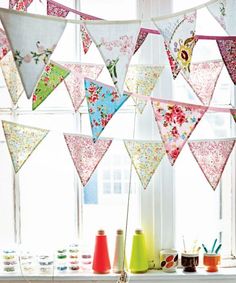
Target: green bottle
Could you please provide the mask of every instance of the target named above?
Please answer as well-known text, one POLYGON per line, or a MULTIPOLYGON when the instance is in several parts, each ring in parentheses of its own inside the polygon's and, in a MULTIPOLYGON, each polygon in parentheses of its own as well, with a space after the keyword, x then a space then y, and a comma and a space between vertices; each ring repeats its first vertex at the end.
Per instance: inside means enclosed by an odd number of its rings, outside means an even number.
POLYGON ((133 237, 132 248, 130 263, 130 267, 129 268, 131 273, 143 273, 147 272, 148 268, 147 252, 146 250, 145 239, 143 231, 140 229, 136 229, 133 237))

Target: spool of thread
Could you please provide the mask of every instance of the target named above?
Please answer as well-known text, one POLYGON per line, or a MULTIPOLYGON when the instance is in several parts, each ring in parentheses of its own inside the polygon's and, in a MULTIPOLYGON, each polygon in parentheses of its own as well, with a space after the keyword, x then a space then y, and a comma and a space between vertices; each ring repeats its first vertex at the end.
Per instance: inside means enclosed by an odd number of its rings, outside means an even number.
POLYGON ((99 273, 103 274, 105 273, 109 273, 111 268, 108 250, 107 241, 107 237, 104 230, 99 230, 97 235, 96 236, 95 246, 94 253, 92 268, 95 273, 99 273))
POLYGON ((119 229, 118 228, 116 236, 115 251, 113 263, 113 272, 116 273, 121 273, 123 270, 123 262, 124 260, 124 265, 125 269, 127 268, 126 257, 124 259, 124 239, 123 230, 119 229))
POLYGON ((143 273, 147 272, 148 268, 147 252, 146 250, 145 239, 143 231, 141 229, 137 229, 136 231, 135 229, 135 233, 133 236, 132 249, 130 263, 130 268, 129 268, 131 273, 143 273))

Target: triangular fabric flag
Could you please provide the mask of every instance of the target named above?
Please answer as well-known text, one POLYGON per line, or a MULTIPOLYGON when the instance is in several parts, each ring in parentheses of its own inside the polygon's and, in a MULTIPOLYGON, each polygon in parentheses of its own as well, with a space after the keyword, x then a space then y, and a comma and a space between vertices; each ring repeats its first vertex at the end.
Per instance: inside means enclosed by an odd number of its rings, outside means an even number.
POLYGON ((16 4, 16 8, 14 8, 18 11, 24 11, 26 12, 28 8, 31 4, 33 1, 34 0, 18 0, 16 4))
POLYGON ((235 122, 236 122, 236 110, 230 110, 230 111, 235 122))
POLYGON ((9 0, 9 9, 13 9, 14 8, 16 4, 19 0, 9 0))
POLYGON ((93 41, 97 47, 103 59, 119 95, 121 96, 123 93, 123 88, 125 79, 129 64, 134 52, 137 39, 140 27, 140 21, 135 21, 127 23, 119 22, 113 22, 97 24, 91 23, 86 23, 85 26, 93 41))
POLYGON ((236 84, 236 39, 232 40, 233 39, 224 39, 222 40, 217 40, 218 47, 225 65, 233 83, 236 84))
POLYGON ((87 136, 78 135, 70 134, 64 134, 64 137, 72 158, 74 164, 80 178, 82 185, 85 186, 88 182, 93 173, 97 167, 99 163, 109 148, 112 142, 112 139, 100 139, 94 144, 92 138, 87 136))
POLYGON ((162 159, 165 154, 165 148, 162 142, 139 141, 124 140, 124 143, 133 165, 141 182, 144 189, 146 189, 151 179, 162 159))
POLYGON ((192 63, 190 67, 190 75, 188 80, 183 74, 183 76, 189 84, 201 102, 205 105, 209 105, 212 99, 213 95, 216 85, 224 64, 222 60, 214 60, 210 61, 206 61, 197 63, 192 63))
POLYGON ((21 82, 13 56, 12 52, 9 52, 0 62, 0 64, 5 81, 7 88, 12 100, 13 104, 17 104, 18 101, 24 90, 21 82))
POLYGON ((199 166, 212 188, 215 190, 219 182, 227 162, 231 152, 232 152, 235 142, 235 140, 212 140, 210 141, 193 141, 188 143, 191 151, 199 166))
POLYGON ((136 53, 144 42, 148 35, 148 32, 141 28, 139 32, 138 38, 136 44, 134 54, 136 53))
POLYGON ((207 7, 209 11, 212 15, 222 27, 229 35, 236 35, 236 20, 235 16, 236 6, 236 1, 234 0, 219 0, 211 4, 207 5, 207 7))
POLYGON ((156 120, 162 140, 165 146, 168 157, 172 166, 174 164, 182 149, 188 139, 208 108, 204 106, 198 106, 186 104, 177 105, 177 104, 166 102, 152 101, 152 104, 156 120))
MULTIPOLYGON (((159 66, 141 65, 130 65, 130 66, 127 73, 125 83, 127 87, 127 88, 130 92, 146 96, 150 96, 156 84, 158 79, 162 72, 164 68, 164 67, 159 66)), ((137 108, 141 115, 147 103, 147 101, 133 97, 134 100, 137 108)))
POLYGON ((172 55, 168 45, 167 45, 165 41, 164 44, 166 52, 168 59, 172 74, 174 80, 177 77, 181 70, 181 68, 177 61, 176 61, 172 55))
POLYGON ((113 116, 125 102, 129 97, 129 95, 124 93, 122 96, 119 96, 117 92, 113 87, 105 85, 101 83, 85 78, 84 82, 85 86, 86 96, 88 106, 88 110, 90 121, 93 138, 93 141, 96 142, 98 138, 106 126, 113 116))
POLYGON ((0 60, 7 54, 10 49, 9 43, 6 36, 5 32, 0 28, 0 60))
POLYGON ((7 144, 11 157, 15 172, 17 173, 29 157, 44 138, 45 138, 49 131, 44 129, 35 128, 7 121, 2 121, 2 124, 7 144))
POLYGON ((64 66, 70 70, 71 72, 70 76, 66 77, 65 84, 71 99, 75 111, 79 111, 78 110, 84 100, 85 96, 84 81, 84 77, 88 77, 95 80, 100 74, 103 68, 103 65, 96 64, 78 63, 64 63, 64 66))
POLYGON ((54 19, 43 16, 30 16, 29 14, 17 12, 0 8, 0 18, 8 37, 21 80, 28 98, 32 96, 35 87, 43 71, 45 66, 48 62, 66 26, 66 21, 54 19), (29 26, 30 28, 30 34, 29 31, 29 26))
MULTIPOLYGON (((84 52, 85 55, 88 51, 92 43, 92 40, 89 35, 84 25, 81 25, 80 28, 82 43, 83 48, 84 52)), ((82 19, 80 20, 90 20, 94 19, 94 18, 88 15, 79 17, 82 19)))
POLYGON ((61 82, 63 82, 66 77, 70 74, 70 70, 69 70, 63 66, 55 62, 51 61, 44 69, 44 71, 37 86, 33 95, 32 104, 32 110, 34 110, 50 95, 61 82))
MULTIPOLYGON (((184 14, 160 20, 153 20, 155 25, 163 36, 165 43, 173 58, 178 63, 187 78, 189 75, 193 49, 196 43, 195 35, 196 21, 196 11, 193 12, 184 14)), ((172 76, 175 78, 176 74, 172 76)))
POLYGON ((65 18, 68 14, 70 12, 69 8, 65 7, 65 6, 53 1, 49 0, 47 0, 47 15, 61 17, 65 18))

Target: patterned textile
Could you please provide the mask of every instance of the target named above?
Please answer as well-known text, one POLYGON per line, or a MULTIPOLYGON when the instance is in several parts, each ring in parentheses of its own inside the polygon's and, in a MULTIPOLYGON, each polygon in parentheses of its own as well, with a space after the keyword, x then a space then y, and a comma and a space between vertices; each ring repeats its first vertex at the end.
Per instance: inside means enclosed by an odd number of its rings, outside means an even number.
POLYGON ((136 44, 134 54, 136 53, 144 42, 148 35, 148 32, 144 30, 141 28, 139 32, 138 38, 136 44))
POLYGON ((231 110, 231 113, 234 120, 236 123, 236 110, 231 110))
POLYGON ((68 14, 70 12, 69 8, 67 9, 66 7, 59 4, 55 2, 48 0, 47 1, 47 15, 61 17, 65 18, 68 14))
POLYGON ((5 55, 6 57, 6 55, 10 49, 9 43, 6 36, 5 32, 0 28, 0 61, 5 55))

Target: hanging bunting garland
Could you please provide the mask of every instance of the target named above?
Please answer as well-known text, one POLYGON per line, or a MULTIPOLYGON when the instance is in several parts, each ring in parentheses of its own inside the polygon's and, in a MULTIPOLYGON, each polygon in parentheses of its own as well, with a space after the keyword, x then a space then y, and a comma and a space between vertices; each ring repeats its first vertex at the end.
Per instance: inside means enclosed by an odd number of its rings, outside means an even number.
POLYGON ((186 106, 171 103, 155 102, 153 100, 152 104, 156 120, 162 140, 165 146, 168 157, 172 166, 173 166, 183 147, 192 133, 195 128, 207 110, 207 107, 201 106, 196 107, 195 105, 186 104, 186 106))
POLYGON ((9 43, 6 36, 5 32, 0 28, 0 60, 9 52, 10 48, 9 43))
MULTIPOLYGON (((146 96, 150 96, 156 84, 158 79, 162 72, 164 68, 164 67, 160 66, 140 65, 131 65, 128 70, 125 83, 127 87, 130 92, 140 94, 146 96)), ((134 100, 137 108, 140 113, 141 115, 147 103, 147 101, 133 97, 134 100)))
POLYGON ((32 104, 32 110, 34 110, 52 93, 60 83, 62 83, 66 77, 70 74, 70 70, 69 70, 63 66, 55 62, 51 61, 48 65, 45 66, 44 71, 36 87, 35 91, 33 95, 32 104))
POLYGON ((134 166, 138 176, 144 189, 146 189, 152 177, 160 163, 162 159, 165 154, 165 148, 162 142, 139 141, 136 141, 124 140, 124 144, 129 155, 131 159, 133 166, 134 166))
POLYGON ((103 65, 96 64, 76 63, 64 63, 64 66, 70 70, 71 72, 70 76, 66 77, 65 84, 69 94, 75 111, 77 112, 79 108, 84 100, 85 96, 84 81, 84 77, 88 77, 92 79, 97 79, 103 69, 103 65))
POLYGON ((11 122, 6 121, 2 121, 2 124, 9 152, 10 153, 15 172, 17 173, 29 157, 44 138, 45 138, 49 131, 47 130, 27 126, 11 122))
POLYGON ((172 74, 174 80, 177 77, 181 70, 181 68, 177 61, 176 61, 172 55, 170 50, 169 47, 165 41, 164 44, 166 52, 168 59, 172 74))
POLYGON ((145 29, 141 28, 139 32, 138 38, 136 44, 134 54, 137 52, 142 45, 146 39, 148 35, 148 33, 145 29))
POLYGON ((231 152, 232 152, 235 142, 235 140, 212 140, 210 141, 192 141, 188 143, 191 151, 199 166, 213 190, 215 190, 219 182, 227 162, 231 152))
POLYGON ((224 65, 222 61, 223 60, 211 60, 213 61, 208 61, 196 63, 192 63, 190 67, 190 75, 188 80, 183 74, 183 76, 189 84, 201 102, 205 105, 209 105, 212 99, 213 94, 219 77, 221 72, 224 65))
POLYGON ((68 7, 67 9, 64 5, 60 5, 59 3, 49 0, 47 0, 47 15, 61 17, 65 18, 68 14, 70 11, 68 7))
POLYGON ((231 113, 234 120, 236 123, 236 110, 231 110, 231 113))
POLYGON ((112 139, 99 139, 94 145, 93 139, 90 137, 79 135, 68 134, 64 134, 64 137, 72 158, 74 164, 80 178, 82 185, 85 187, 93 173, 101 160, 109 148, 112 142, 112 139))

